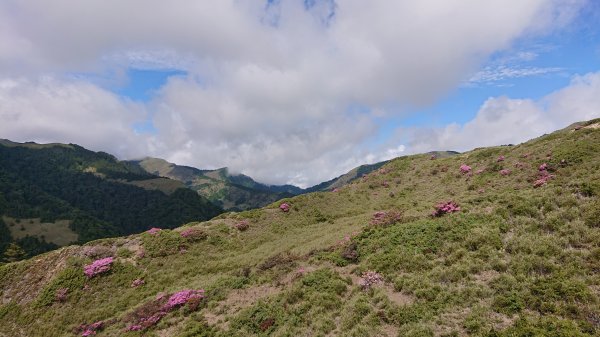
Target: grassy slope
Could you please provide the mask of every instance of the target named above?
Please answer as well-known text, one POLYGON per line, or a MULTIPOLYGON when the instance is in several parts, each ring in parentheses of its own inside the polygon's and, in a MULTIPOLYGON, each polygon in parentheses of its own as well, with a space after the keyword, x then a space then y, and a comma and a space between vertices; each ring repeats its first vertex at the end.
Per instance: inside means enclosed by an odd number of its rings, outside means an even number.
POLYGON ((276 204, 257 210, 223 215, 218 218, 171 231, 90 242, 83 247, 73 246, 0 268, 0 332, 10 336, 73 336, 75 326, 100 320, 107 322, 99 336, 240 336, 261 335, 284 336, 459 336, 463 335, 508 336, 597 336, 600 332, 600 129, 588 128, 573 131, 569 128, 517 146, 479 149, 456 156, 431 160, 429 154, 398 158, 372 174, 334 192, 311 193, 287 200, 293 206, 288 214, 279 211, 276 204), (197 312, 184 308, 169 313, 154 327, 144 332, 124 332, 133 310, 149 304, 160 291, 169 293, 188 288, 206 288, 208 297, 197 312), (86 280, 80 268, 91 261, 90 256, 119 256, 110 273, 86 280), (368 226, 374 211, 402 211, 402 220, 387 226, 368 226), (358 284, 359 275, 369 269, 383 274, 386 283, 364 292, 358 284), (435 218, 429 216, 438 201, 454 200, 461 205, 461 212, 435 218), (540 164, 548 162, 556 177, 540 188, 533 188, 540 164), (208 235, 205 240, 189 241, 177 233, 189 227, 201 230, 208 235), (458 167, 464 163, 486 172, 468 177, 460 173, 458 167), (56 288, 71 289, 64 304, 53 300, 56 288), (232 226, 244 218, 251 224, 247 231, 239 232, 232 226), (141 276, 147 284, 132 289, 131 281, 141 276), (342 258, 350 252, 359 254, 356 262, 342 258), (509 176, 500 175, 500 169, 511 169, 509 176), (505 162, 496 162, 499 155, 505 155, 505 162))

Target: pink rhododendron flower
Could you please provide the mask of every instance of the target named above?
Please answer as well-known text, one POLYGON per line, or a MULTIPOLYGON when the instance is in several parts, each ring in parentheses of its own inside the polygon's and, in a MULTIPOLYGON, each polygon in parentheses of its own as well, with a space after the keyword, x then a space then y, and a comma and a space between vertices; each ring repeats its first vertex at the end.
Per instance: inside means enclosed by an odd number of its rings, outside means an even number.
POLYGON ((471 171, 471 167, 465 164, 462 164, 460 167, 460 169, 461 173, 466 174, 464 173, 469 173, 471 171))
POLYGON ((244 231, 248 229, 249 227, 249 221, 246 219, 245 219, 235 224, 234 223, 234 227, 240 231, 244 231))
POLYGON ((497 158, 497 162, 501 162, 505 160, 505 156, 501 155, 497 158))
POLYGON ((170 311, 175 308, 186 303, 192 299, 200 299, 204 298, 204 289, 196 290, 186 289, 188 290, 183 290, 171 295, 167 302, 162 308, 166 311, 170 311))
POLYGON ((109 271, 114 259, 113 257, 106 257, 108 258, 100 259, 95 261, 91 264, 85 266, 84 269, 84 274, 89 278, 93 277, 99 274, 104 272, 109 271))
POLYGON ((279 208, 284 212, 288 212, 290 208, 290 205, 288 203, 284 202, 285 203, 280 204, 279 208))
POLYGON ((437 158, 435 154, 432 154, 430 158, 430 160, 435 160, 437 158))
POLYGON ((394 211, 392 210, 387 212, 381 211, 375 212, 372 217, 370 223, 372 225, 383 225, 381 226, 391 225, 401 220, 402 218, 402 213, 398 211, 394 211))
POLYGON ((435 206, 435 211, 431 214, 434 216, 438 217, 443 215, 460 211, 460 207, 456 203, 452 201, 447 201, 449 202, 444 202, 440 203, 435 206))
POLYGON ((360 278, 359 284, 362 288, 366 290, 375 285, 383 283, 383 279, 382 275, 374 271, 365 271, 361 276, 361 280, 360 278))
POLYGON ((142 326, 138 324, 134 325, 131 325, 126 328, 125 331, 138 331, 142 330, 142 326))
POLYGON ((554 175, 550 174, 545 170, 541 170, 539 174, 539 179, 536 180, 533 185, 535 188, 540 187, 546 184, 550 179, 554 178, 554 175))
POLYGON ((546 163, 544 163, 540 165, 538 169, 540 171, 544 171, 548 169, 548 164, 546 163))
POLYGON ((154 235, 161 231, 161 229, 160 228, 156 228, 154 227, 145 232, 152 235, 154 235))
POLYGON ((504 170, 500 170, 500 174, 504 176, 506 176, 510 174, 511 172, 511 171, 507 169, 502 169, 504 170))

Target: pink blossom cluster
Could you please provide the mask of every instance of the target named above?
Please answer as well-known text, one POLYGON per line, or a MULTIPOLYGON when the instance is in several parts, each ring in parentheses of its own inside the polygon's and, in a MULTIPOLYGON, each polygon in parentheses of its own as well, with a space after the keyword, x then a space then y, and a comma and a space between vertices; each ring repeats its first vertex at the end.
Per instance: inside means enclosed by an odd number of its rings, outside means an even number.
POLYGON ((389 169, 381 168, 378 170, 378 172, 381 176, 382 175, 389 173, 390 171, 389 169))
POLYGON ((202 229, 194 228, 187 228, 180 232, 180 234, 182 237, 192 241, 197 241, 205 239, 207 236, 206 231, 205 233, 202 229))
POLYGON ((546 184, 550 179, 554 178, 554 175, 550 174, 549 174, 547 170, 541 170, 539 173, 538 179, 536 181, 535 180, 533 185, 535 188, 540 187, 546 184))
POLYGON ((544 163, 540 165, 538 169, 540 171, 547 171, 548 167, 548 164, 546 163, 544 163))
POLYGON ((388 188, 389 187, 389 183, 387 181, 383 181, 382 184, 383 187, 388 188))
POLYGON ((190 307, 198 305, 200 300, 205 299, 205 291, 202 289, 196 290, 190 289, 186 289, 173 294, 168 298, 164 304, 159 304, 165 300, 167 295, 163 293, 158 293, 154 302, 150 303, 151 306, 143 311, 143 316, 137 318, 134 324, 129 325, 124 331, 139 331, 150 327, 156 324, 170 312, 187 303, 190 307), (158 308, 154 309, 157 304, 158 308))
POLYGON ((465 174, 471 172, 471 167, 465 164, 462 164, 460 167, 460 169, 461 173, 465 174))
POLYGON ((191 289, 187 289, 178 292, 170 296, 167 302, 163 307, 163 310, 168 312, 179 306, 184 304, 193 299, 199 300, 204 298, 204 289, 196 290, 191 289))
POLYGON ((382 275, 374 271, 366 271, 361 275, 361 279, 359 281, 359 285, 365 290, 370 288, 375 285, 383 283, 384 280, 382 275))
POLYGON ((435 210, 432 214, 433 216, 438 217, 443 215, 460 211, 460 207, 456 203, 452 201, 447 201, 449 202, 444 202, 440 203, 435 206, 435 210))
POLYGON ((145 284, 145 281, 142 279, 138 278, 138 279, 133 280, 131 286, 132 287, 138 287, 145 284))
POLYGON ((515 168, 523 169, 525 166, 525 164, 520 162, 518 162, 514 164, 515 168))
POLYGON ((373 225, 382 225, 384 226, 393 224, 401 220, 402 218, 402 213, 397 211, 379 211, 374 213, 371 219, 370 224, 373 225))
POLYGON ((280 204, 279 209, 283 211, 284 212, 288 212, 291 206, 287 202, 283 202, 285 203, 280 204))
POLYGON ((83 333, 80 335, 84 337, 96 335, 97 331, 103 328, 104 324, 101 320, 96 322, 89 325, 81 325, 78 329, 83 333))
POLYGON ((151 235, 154 235, 160 232, 162 229, 154 227, 150 229, 145 232, 149 234, 151 235))
POLYGON ((504 176, 510 175, 511 171, 507 169, 502 169, 501 171, 500 169, 500 174, 504 176))
POLYGON ((434 154, 432 154, 430 158, 430 160, 434 160, 438 157, 434 154))
POLYGON ((91 278, 99 274, 109 271, 114 259, 113 257, 109 257, 97 260, 96 260, 92 263, 88 265, 84 266, 84 274, 89 278, 91 278))
POLYGON ((501 162, 505 160, 505 156, 501 155, 497 158, 497 162, 501 162))
POLYGON ((143 327, 141 325, 137 324, 133 325, 131 325, 126 328, 125 331, 138 331, 142 330, 143 327))
POLYGON ((246 219, 240 221, 235 224, 234 223, 234 227, 240 231, 244 231, 248 229, 249 227, 249 221, 246 219))

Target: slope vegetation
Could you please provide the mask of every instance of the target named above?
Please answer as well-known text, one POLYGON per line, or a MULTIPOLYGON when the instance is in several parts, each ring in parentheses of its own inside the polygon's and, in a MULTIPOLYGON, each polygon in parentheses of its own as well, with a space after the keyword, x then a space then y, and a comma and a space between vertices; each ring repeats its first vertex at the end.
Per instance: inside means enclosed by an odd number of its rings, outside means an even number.
POLYGON ((420 155, 397 158, 372 173, 333 192, 319 192, 293 197, 257 210, 225 214, 206 222, 192 223, 174 230, 162 230, 68 247, 38 257, 0 267, 0 336, 68 336, 96 334, 100 336, 563 336, 598 336, 600 329, 600 120, 581 123, 517 146, 483 148, 445 158, 420 155))
POLYGON ((5 251, 11 240, 25 250, 25 255, 32 256, 62 243, 65 238, 75 238, 74 242, 81 243, 100 238, 141 232, 155 226, 171 228, 192 220, 206 220, 220 213, 220 209, 183 186, 171 186, 170 193, 161 192, 158 188, 144 188, 133 185, 145 186, 160 179, 132 165, 117 161, 113 156, 100 152, 92 152, 76 145, 15 143, 4 140, 0 145, 0 230, 3 234, 0 240, 0 253, 5 251), (58 237, 53 241, 49 236, 58 237))

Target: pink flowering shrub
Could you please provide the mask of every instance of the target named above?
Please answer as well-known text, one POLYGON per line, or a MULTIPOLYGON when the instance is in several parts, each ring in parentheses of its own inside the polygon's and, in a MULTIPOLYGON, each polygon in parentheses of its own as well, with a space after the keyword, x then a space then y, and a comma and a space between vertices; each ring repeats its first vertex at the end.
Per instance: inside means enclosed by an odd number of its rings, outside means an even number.
POLYGON ((163 307, 163 310, 170 311, 193 300, 200 300, 204 298, 204 289, 197 290, 187 289, 178 292, 170 296, 167 302, 163 307))
POLYGON ((87 325, 85 324, 80 325, 77 329, 77 331, 81 332, 81 336, 85 337, 90 336, 96 335, 97 331, 101 330, 104 326, 104 322, 100 321, 87 325))
POLYGON ((279 209, 283 211, 284 212, 288 212, 291 206, 287 203, 285 202, 281 204, 280 203, 279 209))
POLYGON ((379 226, 385 226, 394 224, 402 219, 402 213, 398 211, 390 210, 392 211, 379 211, 374 213, 370 221, 370 225, 379 226))
POLYGON ((523 169, 525 166, 526 165, 520 162, 518 162, 514 164, 515 168, 523 169))
POLYGON ((548 168, 548 164, 546 163, 544 163, 540 165, 538 169, 540 171, 546 171, 548 168))
POLYGON ((471 172, 471 167, 465 164, 462 164, 460 167, 460 169, 461 173, 465 174, 471 172))
POLYGON ((162 229, 154 227, 150 229, 145 232, 149 234, 151 235, 154 235, 160 232, 162 229))
POLYGON ((505 160, 505 156, 501 155, 497 158, 497 162, 501 162, 505 160))
POLYGON ((451 201, 439 203, 435 206, 435 210, 432 214, 432 216, 437 217, 439 217, 443 215, 460 211, 460 207, 456 203, 452 201, 451 201))
POLYGON ((382 275, 374 271, 366 271, 361 275, 361 279, 359 280, 359 284, 365 291, 375 285, 383 283, 384 280, 382 275))
POLYGON ((128 326, 125 330, 126 332, 133 331, 138 331, 142 330, 142 326, 138 324, 134 325, 132 325, 128 326))
POLYGON ((505 176, 510 175, 511 171, 507 169, 503 169, 499 171, 501 175, 505 176))
POLYGON ((192 310, 196 310, 200 303, 205 297, 203 289, 196 290, 186 289, 175 293, 168 297, 167 294, 161 293, 157 295, 156 299, 140 307, 130 314, 125 317, 125 321, 131 323, 126 327, 125 331, 140 331, 151 327, 155 325, 170 312, 186 304, 192 310))
POLYGON ((206 239, 208 236, 204 230, 196 228, 187 228, 180 232, 180 234, 182 237, 187 239, 191 241, 198 241, 206 239))
POLYGON ((85 266, 84 269, 84 274, 89 278, 91 278, 99 274, 109 271, 114 260, 114 258, 112 257, 107 257, 107 258, 96 260, 91 264, 85 266))
POLYGON ((139 278, 132 281, 131 287, 138 287, 145 284, 145 281, 143 279, 139 279, 139 278))
POLYGON ((545 170, 541 170, 539 173, 538 178, 539 179, 535 180, 533 185, 535 188, 540 187, 546 184, 550 179, 554 178, 554 175, 547 173, 549 172, 545 170))
POLYGON ((434 154, 432 154, 430 158, 430 160, 434 160, 438 157, 434 154))
POLYGON ((234 227, 240 231, 244 231, 248 229, 249 227, 249 221, 246 219, 240 221, 235 224, 234 223, 234 227))
POLYGON ((389 187, 389 183, 387 181, 383 181, 382 184, 383 187, 388 188, 389 187))

